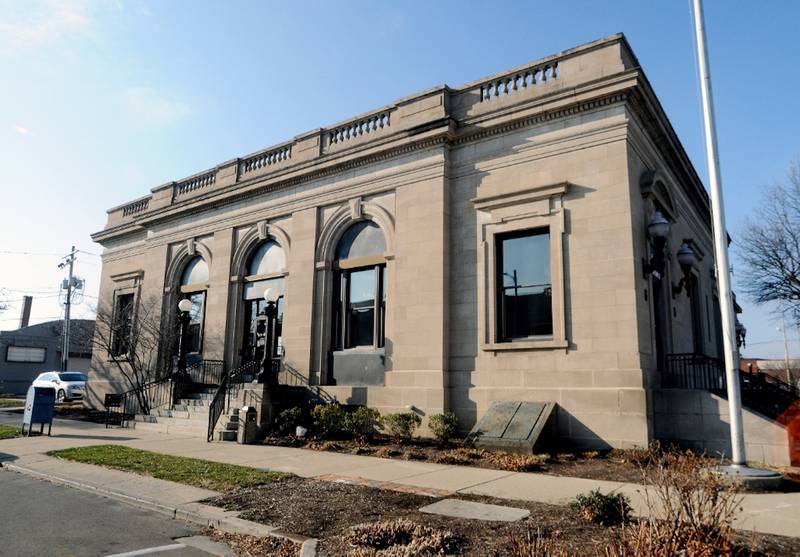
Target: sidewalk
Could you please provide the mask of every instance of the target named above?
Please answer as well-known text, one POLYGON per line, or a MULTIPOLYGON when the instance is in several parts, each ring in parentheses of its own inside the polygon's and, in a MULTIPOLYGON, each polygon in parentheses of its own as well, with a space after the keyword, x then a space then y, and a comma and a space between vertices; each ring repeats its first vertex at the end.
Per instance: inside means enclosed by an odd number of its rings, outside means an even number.
MULTIPOLYGON (((0 441, 0 461, 34 470, 41 469, 66 473, 79 473, 73 464, 55 460, 43 454, 50 450, 87 445, 116 443, 156 452, 292 473, 309 478, 332 476, 378 482, 384 482, 433 491, 472 494, 564 505, 578 494, 597 488, 605 492, 617 490, 630 496, 635 512, 642 513, 645 509, 640 485, 538 474, 490 470, 470 467, 385 459, 281 447, 246 445, 218 442, 209 444, 201 438, 162 434, 120 428, 106 429, 101 425, 69 420, 55 420, 52 437, 20 438, 0 441)), ((800 493, 782 494, 748 494, 744 496, 738 528, 788 536, 800 536, 800 493)), ((138 486, 153 486, 138 476, 134 482, 126 472, 113 472, 129 479, 124 482, 135 493, 138 486)), ((0 413, 0 423, 12 424, 7 417, 12 416, 18 421, 20 416, 0 413)), ((98 476, 97 467, 88 466, 87 481, 98 476)))

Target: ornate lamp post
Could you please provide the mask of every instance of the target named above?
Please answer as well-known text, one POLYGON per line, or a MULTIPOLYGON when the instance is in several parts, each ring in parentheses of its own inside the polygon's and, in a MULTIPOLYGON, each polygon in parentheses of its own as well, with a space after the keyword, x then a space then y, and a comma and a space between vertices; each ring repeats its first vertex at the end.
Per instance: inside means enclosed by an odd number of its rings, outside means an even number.
POLYGON ((277 376, 272 368, 275 348, 275 344, 277 340, 276 334, 277 301, 280 296, 280 291, 276 288, 267 288, 264 294, 264 298, 267 303, 265 310, 266 324, 265 339, 260 371, 257 378, 258 383, 263 383, 267 382, 272 383, 277 381, 277 376))
POLYGON ((178 318, 180 330, 179 335, 179 347, 178 370, 181 374, 185 374, 187 368, 186 361, 186 357, 188 350, 188 340, 187 335, 190 318, 190 312, 192 308, 192 302, 188 299, 182 299, 178 304, 178 318))

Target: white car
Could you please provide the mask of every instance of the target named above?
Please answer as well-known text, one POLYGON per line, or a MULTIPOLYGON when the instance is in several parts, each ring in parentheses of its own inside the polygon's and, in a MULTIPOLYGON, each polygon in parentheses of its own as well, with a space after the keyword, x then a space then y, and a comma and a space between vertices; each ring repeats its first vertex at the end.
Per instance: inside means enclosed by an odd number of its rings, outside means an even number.
POLYGON ((33 381, 33 386, 38 387, 49 387, 55 389, 57 402, 61 402, 83 398, 86 385, 87 377, 84 373, 65 371, 67 372, 58 372, 54 371, 42 373, 33 381))

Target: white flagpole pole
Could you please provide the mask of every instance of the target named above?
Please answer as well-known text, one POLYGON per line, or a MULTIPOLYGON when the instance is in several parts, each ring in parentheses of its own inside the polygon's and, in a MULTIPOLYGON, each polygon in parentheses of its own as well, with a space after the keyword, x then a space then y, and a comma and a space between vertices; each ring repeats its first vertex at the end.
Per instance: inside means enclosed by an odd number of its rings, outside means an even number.
POLYGON ((721 304, 721 311, 728 400, 729 406, 732 458, 733 466, 742 466, 746 463, 738 364, 739 358, 735 335, 735 318, 730 277, 730 271, 722 189, 720 181, 719 162, 710 73, 708 61, 702 4, 702 0, 693 0, 695 30, 701 87, 705 138, 710 189, 718 287, 721 304))

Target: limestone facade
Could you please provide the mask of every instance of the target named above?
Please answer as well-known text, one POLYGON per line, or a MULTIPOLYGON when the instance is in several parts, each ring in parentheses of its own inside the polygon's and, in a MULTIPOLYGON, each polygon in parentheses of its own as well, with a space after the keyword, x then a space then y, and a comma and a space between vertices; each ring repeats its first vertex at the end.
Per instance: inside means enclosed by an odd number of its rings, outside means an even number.
MULTIPOLYGON (((566 444, 594 448, 644 445, 654 437, 653 391, 660 387, 653 302, 653 278, 642 270, 651 253, 646 226, 657 209, 671 221, 672 231, 666 249, 666 286, 677 283, 682 275, 674 253, 685 239, 699 256, 694 270, 701 298, 700 343, 694 340, 690 297, 664 292, 663 352, 692 352, 696 346, 712 357, 720 352, 713 302, 715 294, 708 196, 624 36, 616 35, 456 88, 441 86, 398 100, 384 107, 153 189, 149 195, 109 210, 107 226, 92 237, 104 247, 100 307, 111 308, 119 293, 134 292, 138 300, 156 299, 167 323, 174 317, 180 273, 191 258, 200 255, 208 265, 202 358, 223 359, 230 370, 240 364, 245 321, 242 297, 249 254, 265 239, 279 244, 286 256, 282 343, 284 364, 342 402, 375 406, 383 412, 414 410, 426 415, 451 409, 468 429, 496 399, 558 402, 557 431, 566 444), (349 226, 363 219, 376 223, 385 238, 385 251, 369 261, 386 268, 384 345, 333 356, 336 245, 349 226), (530 229, 548 229, 553 334, 501 343, 498 331, 498 238, 530 229), (337 382, 334 368, 343 356, 379 372, 379 382, 337 382)), ((110 355, 94 352, 89 402, 100 406, 104 392, 129 389, 110 363, 110 355)))

